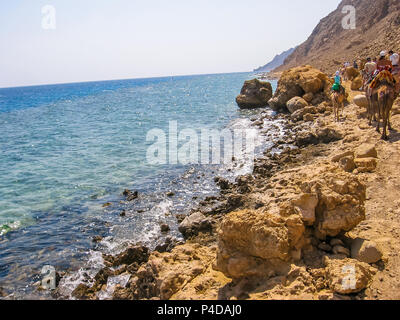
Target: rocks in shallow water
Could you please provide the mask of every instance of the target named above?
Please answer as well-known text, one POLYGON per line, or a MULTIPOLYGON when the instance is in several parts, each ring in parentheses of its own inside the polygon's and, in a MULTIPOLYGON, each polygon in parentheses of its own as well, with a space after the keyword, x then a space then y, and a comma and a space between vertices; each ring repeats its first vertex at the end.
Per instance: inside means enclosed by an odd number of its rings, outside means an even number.
POLYGON ((245 82, 242 89, 240 95, 236 99, 237 103, 241 109, 249 109, 253 108, 266 107, 268 103, 272 96, 272 85, 268 82, 262 82, 256 79, 252 79, 254 80, 249 80, 245 82))
POLYGON ((129 265, 133 263, 141 264, 142 263, 147 262, 149 255, 149 249, 146 247, 138 245, 140 246, 134 246, 127 249, 123 252, 115 256, 107 255, 104 254, 103 257, 105 264, 111 266, 116 267, 124 264, 129 265))
POLYGON ((160 229, 161 227, 161 232, 164 233, 166 233, 170 231, 170 226, 167 224, 161 224, 160 229))
POLYGON ((182 289, 193 285, 192 282, 199 276, 207 270, 210 262, 214 259, 215 252, 209 248, 200 246, 195 244, 187 244, 174 248, 171 253, 162 253, 155 252, 150 256, 149 261, 141 266, 134 276, 130 280, 126 290, 119 290, 118 297, 133 299, 137 300, 142 299, 158 299, 167 300, 171 298, 182 289))
POLYGON ((381 260, 383 255, 381 248, 374 242, 363 239, 358 238, 354 240, 353 240, 351 248, 351 254, 352 258, 359 260, 359 261, 371 264, 371 263, 375 263, 381 260))
POLYGON ((101 242, 103 239, 103 237, 99 236, 94 236, 92 239, 93 242, 96 243, 101 242))
POLYGON ((71 295, 75 298, 81 300, 87 300, 95 298, 95 291, 91 288, 88 286, 84 284, 79 284, 74 290, 71 295))
POLYGON ((214 177, 214 181, 218 187, 222 190, 227 190, 231 188, 232 188, 232 184, 226 179, 220 177, 216 177, 215 179, 214 177))
POLYGON ((338 260, 325 257, 324 262, 326 266, 327 281, 328 280, 330 289, 337 293, 346 295, 349 294, 357 293, 367 288, 374 274, 374 272, 368 264, 356 260, 350 259, 338 260))
POLYGON ((169 252, 171 252, 173 248, 181 243, 177 241, 177 240, 170 237, 169 237, 167 238, 166 238, 164 243, 162 244, 160 244, 155 247, 155 251, 162 253, 169 252))
POLYGON ((191 215, 185 218, 183 222, 179 225, 179 230, 183 235, 185 238, 189 238, 196 235, 200 232, 207 232, 212 230, 212 224, 211 220, 207 218, 200 212, 196 212, 191 215))
POLYGON ((186 217, 186 215, 184 214, 176 214, 175 216, 177 220, 178 223, 180 223, 184 221, 186 217))
POLYGON ((6 297, 7 295, 3 288, 1 286, 0 288, 0 297, 6 297))
POLYGON ((123 193, 123 194, 126 198, 126 200, 130 202, 138 198, 138 191, 133 191, 126 189, 123 193))

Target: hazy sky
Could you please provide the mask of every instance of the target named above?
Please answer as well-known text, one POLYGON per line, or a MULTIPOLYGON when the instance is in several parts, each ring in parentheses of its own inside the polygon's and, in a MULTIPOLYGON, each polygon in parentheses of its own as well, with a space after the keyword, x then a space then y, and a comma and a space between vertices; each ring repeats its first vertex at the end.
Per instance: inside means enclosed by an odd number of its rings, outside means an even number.
POLYGON ((301 43, 309 36, 319 20, 336 8, 341 0, 148 0, 0 0, 0 87, 55 83, 177 75, 249 71, 268 62, 277 54, 301 43), (56 30, 42 29, 42 7, 51 4, 56 10, 56 30))

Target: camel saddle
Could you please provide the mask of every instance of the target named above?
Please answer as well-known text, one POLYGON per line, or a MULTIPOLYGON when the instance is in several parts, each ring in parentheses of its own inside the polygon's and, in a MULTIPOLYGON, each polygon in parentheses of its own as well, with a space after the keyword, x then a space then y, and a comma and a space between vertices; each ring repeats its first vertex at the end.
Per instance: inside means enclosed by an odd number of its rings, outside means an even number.
POLYGON ((391 72, 387 70, 383 70, 385 71, 381 71, 373 80, 370 85, 371 88, 374 89, 381 85, 381 84, 386 83, 391 86, 395 87, 396 83, 396 81, 391 72))

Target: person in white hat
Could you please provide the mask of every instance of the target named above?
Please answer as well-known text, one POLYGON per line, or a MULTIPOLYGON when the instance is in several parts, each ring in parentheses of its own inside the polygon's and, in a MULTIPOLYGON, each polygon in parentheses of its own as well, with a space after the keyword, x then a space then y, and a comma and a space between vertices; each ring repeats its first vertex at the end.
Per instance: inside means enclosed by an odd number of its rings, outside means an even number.
POLYGON ((382 70, 387 70, 391 71, 393 67, 392 62, 386 58, 386 51, 382 51, 380 54, 380 57, 378 62, 377 63, 377 68, 379 72, 384 71, 382 70))
POLYGON ((389 52, 390 56, 390 60, 392 63, 393 67, 398 67, 399 65, 400 58, 398 53, 396 53, 392 50, 390 51, 389 52))

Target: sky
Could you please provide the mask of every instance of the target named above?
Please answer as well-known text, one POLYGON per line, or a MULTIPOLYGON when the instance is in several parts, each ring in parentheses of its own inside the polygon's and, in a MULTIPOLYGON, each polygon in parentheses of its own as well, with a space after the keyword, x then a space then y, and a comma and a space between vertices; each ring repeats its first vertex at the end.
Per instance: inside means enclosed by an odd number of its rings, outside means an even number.
POLYGON ((133 0, 0 0, 0 87, 5 87, 104 80, 141 78, 176 75, 245 72, 267 63, 276 55, 305 41, 322 18, 337 8, 339 0, 133 0), (45 11, 49 4, 56 11, 45 11))

